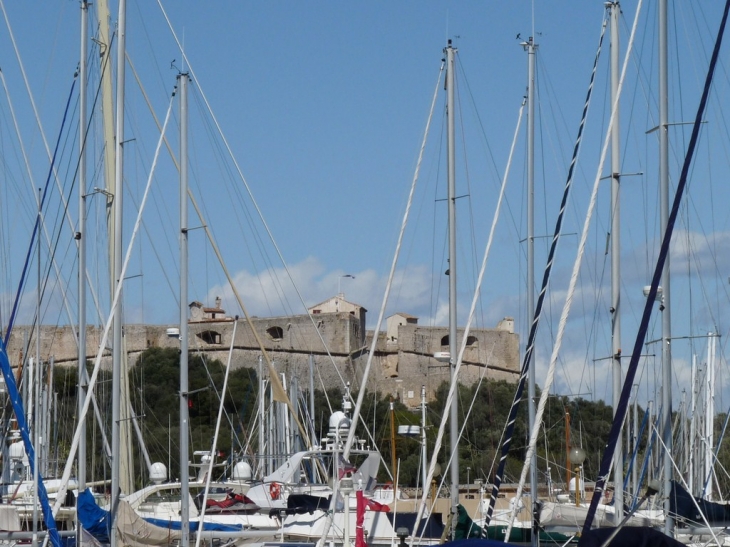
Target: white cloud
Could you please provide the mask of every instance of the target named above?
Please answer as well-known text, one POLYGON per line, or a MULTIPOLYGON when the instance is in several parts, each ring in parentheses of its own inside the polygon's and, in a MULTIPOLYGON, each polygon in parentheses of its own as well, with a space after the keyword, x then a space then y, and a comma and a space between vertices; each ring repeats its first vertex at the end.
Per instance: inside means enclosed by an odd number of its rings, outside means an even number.
MULTIPOLYGON (((387 277, 378 275, 374 270, 350 271, 339 270, 327 271, 324 265, 313 256, 290 266, 286 269, 282 267, 269 269, 257 274, 244 270, 237 272, 232 279, 249 314, 260 316, 275 316, 306 313, 306 308, 333 296, 340 290, 347 300, 363 305, 368 311, 368 325, 371 329, 377 320, 385 292, 387 277)), ((385 316, 401 311, 418 316, 422 323, 427 324, 431 321, 430 312, 430 301, 431 275, 424 266, 416 266, 397 273, 394 279, 385 316)), ((221 297, 223 306, 229 315, 242 313, 230 286, 216 285, 207 292, 205 305, 211 305, 217 296, 221 297)), ((449 308, 440 307, 435 316, 435 321, 442 321, 449 308)))

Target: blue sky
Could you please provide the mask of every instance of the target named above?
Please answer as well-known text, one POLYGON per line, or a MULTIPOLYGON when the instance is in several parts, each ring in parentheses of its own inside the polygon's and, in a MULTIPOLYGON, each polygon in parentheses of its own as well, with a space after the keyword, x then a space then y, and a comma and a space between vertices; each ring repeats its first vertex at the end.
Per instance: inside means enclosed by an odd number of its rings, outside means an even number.
MULTIPOLYGON (((191 185, 251 315, 300 314, 308 306, 343 291, 348 299, 368 307, 370 328, 377 317, 446 41, 451 38, 458 49, 458 173, 460 324, 465 321, 526 84, 528 58, 519 43, 532 35, 538 44, 536 236, 551 235, 604 16, 603 1, 326 2, 223 2, 214 4, 186 1, 162 3, 184 47, 194 76, 190 99, 191 185), (202 102, 206 98, 287 266, 282 263, 202 102)), ((673 333, 684 338, 717 329, 723 336, 718 354, 724 356, 728 294, 727 233, 727 131, 720 106, 728 88, 725 52, 682 218, 675 254, 673 333)), ((656 125, 656 1, 645 2, 622 103, 623 171, 643 174, 624 178, 622 201, 623 347, 631 347, 656 252, 658 232, 656 136, 645 132, 656 125)), ((163 120, 178 70, 186 66, 157 3, 130 0, 127 14, 129 58, 144 87, 144 95, 130 67, 127 71, 125 232, 128 238, 159 134, 152 121, 146 100, 163 120)), ((440 92, 389 312, 402 311, 418 316, 421 324, 446 324, 445 174, 443 96, 440 92)), ((0 33, 0 62, 33 172, 33 183, 28 182, 4 90, 2 99, 3 223, 2 319, 5 324, 27 248, 35 208, 32 188, 43 184, 49 166, 5 25, 0 33)), ((50 147, 54 147, 78 59, 79 3, 67 0, 37 11, 24 2, 8 3, 5 8, 50 147)), ((124 313, 130 322, 173 323, 177 316, 177 174, 166 150, 159 161, 143 229, 130 266, 124 313)), ((560 391, 610 397, 604 358, 610 346, 608 262, 604 255, 609 209, 604 183, 561 363, 560 391)), ((507 200, 488 267, 475 326, 492 327, 504 316, 514 316, 523 341, 526 333, 525 290, 525 139, 523 126, 512 168, 507 200)), ((538 352, 539 370, 544 371, 574 256, 596 167, 609 112, 606 38, 573 191, 538 352)), ((685 122, 693 118, 719 16, 719 5, 678 5, 671 8, 670 119, 685 122)), ((210 304, 219 295, 230 314, 240 314, 201 229, 190 231, 190 299, 210 304)), ((89 198, 90 273, 100 300, 100 316, 90 306, 92 321, 101 322, 108 304, 102 196, 89 198)), ((76 191, 72 186, 77 129, 75 89, 60 147, 59 178, 70 198, 69 217, 78 217, 76 191)), ((61 225, 56 254, 71 306, 75 308, 74 247, 69 226, 61 225)), ((678 362, 675 392, 687 384, 690 354, 704 352, 704 342, 677 341, 675 349, 678 362)), ((45 324, 67 323, 57 282, 47 292, 43 318, 45 324)), ((690 129, 672 128, 671 177, 676 182, 690 129)), ((90 187, 101 187, 99 144, 90 144, 90 187)), ((637 3, 623 2, 621 60, 637 3)), ((24 296, 21 320, 30 321, 35 297, 34 277, 24 296)), ((60 200, 56 192, 49 203, 48 228, 59 225, 60 200)), ((536 250, 537 281, 541 280, 548 240, 540 238, 536 250)), ((177 105, 168 138, 177 155, 177 105)), ((653 376, 659 360, 647 360, 643 379, 653 376)), ((94 121, 88 134, 98 143, 99 121, 94 121)), ((659 321, 655 317, 649 339, 658 338, 659 321)), ((190 227, 201 226, 191 210, 190 227)))

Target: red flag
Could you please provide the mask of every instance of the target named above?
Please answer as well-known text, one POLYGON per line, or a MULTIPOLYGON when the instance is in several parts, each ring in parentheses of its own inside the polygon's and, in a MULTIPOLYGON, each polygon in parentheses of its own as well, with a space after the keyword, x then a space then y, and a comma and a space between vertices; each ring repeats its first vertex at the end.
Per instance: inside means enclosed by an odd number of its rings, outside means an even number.
POLYGON ((363 524, 364 524, 365 504, 365 498, 362 490, 357 490, 356 495, 357 504, 356 513, 356 530, 355 547, 367 547, 364 537, 363 524))
POLYGON ((371 499, 366 498, 367 502, 367 507, 366 505, 367 510, 378 512, 389 512, 390 510, 389 506, 378 502, 371 499))

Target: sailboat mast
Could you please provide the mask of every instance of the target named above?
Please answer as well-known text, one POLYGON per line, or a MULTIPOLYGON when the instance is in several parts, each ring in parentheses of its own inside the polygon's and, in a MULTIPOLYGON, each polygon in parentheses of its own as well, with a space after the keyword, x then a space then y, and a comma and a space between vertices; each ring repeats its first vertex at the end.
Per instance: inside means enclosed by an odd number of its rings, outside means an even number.
MULTIPOLYGON (((620 270, 620 157, 619 106, 617 102, 619 91, 619 20, 620 8, 618 2, 613 2, 609 4, 611 27, 610 42, 611 104, 615 105, 616 111, 611 131, 611 305, 612 331, 613 405, 614 417, 617 411, 621 394, 622 384, 621 353, 620 270)), ((623 516, 623 455, 622 436, 618 435, 614 458, 614 494, 615 522, 620 522, 623 516)))
MULTIPOLYGON (((112 69, 111 57, 112 53, 110 28, 110 13, 108 0, 97 0, 95 4, 97 21, 95 41, 99 44, 100 53, 99 62, 99 72, 101 95, 101 109, 104 159, 103 167, 105 186, 109 196, 113 196, 115 180, 115 150, 113 106, 112 69)), ((114 218, 113 200, 107 199, 106 207, 107 219, 107 230, 109 234, 113 234, 114 218)), ((113 296, 114 278, 113 266, 109 271, 111 292, 113 296)), ((109 255, 110 265, 113 261, 113 239, 109 240, 109 255)))
POLYGON ((705 463, 703 479, 703 497, 711 501, 713 498, 713 461, 714 457, 713 453, 714 443, 714 416, 715 364, 715 333, 708 333, 707 352, 706 382, 705 393, 705 433, 704 431, 705 442, 704 459, 705 463))
MULTIPOLYGON (((122 277, 123 172, 124 112, 126 28, 126 0, 120 0, 118 16, 116 119, 116 140, 115 144, 116 154, 114 200, 114 254, 113 258, 114 278, 114 295, 118 291, 123 281, 122 277)), ((119 297, 114 311, 112 369, 112 454, 111 501, 112 515, 117 515, 118 499, 120 492, 120 402, 120 396, 122 361, 122 295, 119 291, 119 297)), ((117 534, 111 533, 111 547, 117 547, 117 534)))
MULTIPOLYGON (((79 102, 79 215, 77 236, 78 242, 78 402, 78 415, 82 416, 86 395, 86 280, 85 276, 86 266, 86 214, 85 197, 87 184, 85 134, 86 130, 87 108, 86 91, 87 85, 88 25, 88 4, 86 0, 81 1, 81 11, 80 59, 79 72, 80 93, 79 102)), ((81 428, 82 434, 79 441, 77 457, 77 476, 79 492, 83 492, 86 488, 86 441, 85 428, 81 428)), ((77 545, 81 542, 80 535, 77 539, 77 545)))
MULTIPOLYGON (((672 472, 672 426, 671 422, 672 410, 671 316, 670 295, 670 263, 671 257, 668 252, 662 271, 662 296, 663 300, 661 304, 662 318, 662 412, 661 430, 664 448, 663 459, 663 480, 665 507, 665 534, 670 535, 673 529, 673 520, 670 513, 670 495, 672 472)), ((668 111, 668 66, 667 62, 668 48, 667 0, 660 0, 658 5, 659 13, 659 83, 659 141, 660 213, 661 233, 665 234, 669 219, 669 188, 668 111)))
POLYGON ((311 354, 309 358, 309 419, 311 426, 311 435, 310 450, 317 444, 316 438, 317 439, 315 427, 315 410, 314 387, 314 358, 311 354))
POLYGON ((427 449, 426 424, 426 386, 422 384, 421 395, 421 439, 422 447, 421 445, 422 455, 421 457, 422 461, 422 475, 423 491, 425 491, 427 487, 426 483, 428 466, 427 449))
MULTIPOLYGON (((455 143, 454 78, 455 50, 450 39, 446 48, 447 62, 446 78, 447 96, 447 161, 448 183, 449 279, 449 351, 450 379, 452 384, 457 381, 456 374, 456 361, 458 352, 457 333, 456 255, 455 186, 455 143)), ((452 539, 458 513, 459 497, 458 418, 458 397, 454 397, 450 409, 451 487, 452 539)))
POLYGON ((394 409, 394 401, 391 395, 389 406, 390 424, 390 437, 391 455, 391 459, 392 471, 394 479, 398 476, 397 461, 396 434, 394 409))
POLYGON ((697 368, 696 355, 693 354, 691 368, 691 401, 689 442, 688 473, 688 490, 694 495, 699 495, 696 488, 697 481, 695 480, 696 472, 696 468, 695 464, 697 460, 697 437, 696 428, 698 420, 697 405, 697 368))
MULTIPOLYGON (((33 421, 32 419, 33 442, 36 448, 33 454, 33 508, 32 543, 33 547, 37 547, 38 539, 38 505, 39 470, 40 428, 41 418, 39 414, 39 404, 41 376, 41 361, 40 357, 41 349, 40 341, 41 333, 41 244, 40 236, 37 240, 37 287, 36 310, 36 323, 35 327, 36 337, 36 359, 34 373, 31 379, 34 391, 32 410, 33 421)), ((38 222, 39 230, 42 225, 42 210, 41 189, 38 188, 38 222)))
MULTIPOLYGON (((535 78, 535 56, 537 47, 531 36, 525 46, 528 54, 528 108, 527 131, 527 255, 527 303, 528 317, 532 317, 535 308, 534 295, 535 282, 534 277, 535 264, 534 259, 534 112, 535 78)), ((532 353, 528 365, 528 423, 530 431, 534 430, 536 413, 535 405, 536 389, 536 378, 534 362, 534 353, 532 353)), ((530 484, 533 510, 531 515, 537 515, 536 507, 538 500, 537 461, 536 454, 533 450, 530 465, 530 484)), ((536 522, 533 518, 531 541, 533 547, 537 545, 538 536, 536 522)))
MULTIPOLYGON (((636 451, 639 442, 638 433, 638 386, 634 384, 635 390, 633 405, 633 421, 632 444, 632 451, 636 451)), ((635 460, 632 469, 632 496, 636 498, 638 490, 638 466, 635 460)))
POLYGON ((187 73, 178 74, 180 109, 180 271, 180 394, 179 400, 180 418, 180 472, 181 494, 181 546, 188 546, 190 529, 189 518, 189 453, 188 440, 189 418, 188 393, 189 389, 188 366, 188 322, 187 317, 188 285, 187 273, 188 265, 188 214, 187 210, 188 198, 188 140, 187 86, 189 78, 187 73))

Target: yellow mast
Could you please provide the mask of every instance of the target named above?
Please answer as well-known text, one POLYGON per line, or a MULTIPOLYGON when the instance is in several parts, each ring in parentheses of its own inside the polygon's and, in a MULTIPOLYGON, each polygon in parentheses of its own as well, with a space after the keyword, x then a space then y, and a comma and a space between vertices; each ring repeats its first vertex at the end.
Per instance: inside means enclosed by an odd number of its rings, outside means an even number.
MULTIPOLYGON (((101 107, 103 126, 104 176, 107 200, 106 206, 107 226, 107 234, 113 234, 116 220, 114 213, 113 198, 115 187, 115 174, 116 164, 114 127, 115 129, 112 77, 112 42, 110 32, 110 12, 107 0, 100 0, 96 2, 98 26, 98 34, 96 39, 100 48, 100 67, 101 107)), ((120 403, 120 435, 122 439, 120 446, 125 449, 113 456, 120 458, 120 487, 123 493, 128 494, 134 490, 131 461, 132 461, 129 423, 130 415, 128 404, 128 368, 126 347, 123 340, 120 403)), ((113 239, 110 235, 108 239, 109 280, 110 296, 113 290, 115 269, 113 246, 113 239)))

